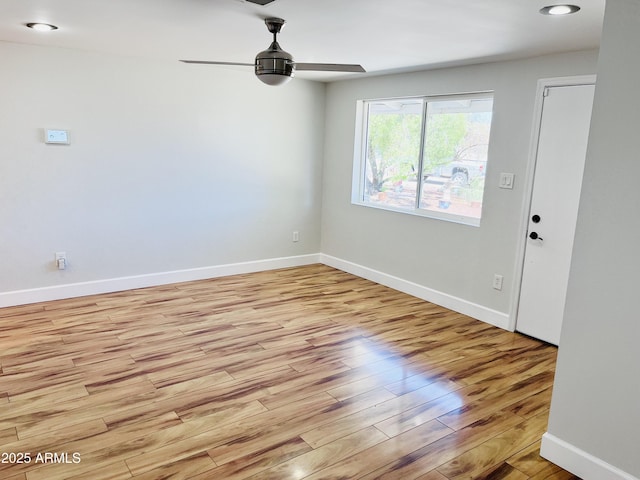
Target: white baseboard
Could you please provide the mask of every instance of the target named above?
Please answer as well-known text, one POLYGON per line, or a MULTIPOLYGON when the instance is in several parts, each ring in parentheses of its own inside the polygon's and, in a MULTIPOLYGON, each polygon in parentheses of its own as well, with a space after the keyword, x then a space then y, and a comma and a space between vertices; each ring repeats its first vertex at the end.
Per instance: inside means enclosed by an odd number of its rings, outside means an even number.
POLYGON ((639 480, 639 479, 617 468, 561 439, 547 432, 543 435, 540 455, 545 458, 566 470, 576 475, 585 480, 639 480))
POLYGON ((320 254, 320 262, 327 265, 375 282, 414 296, 449 309, 504 329, 509 330, 509 315, 427 287, 357 264, 324 254, 320 254))
POLYGON ((307 265, 320 262, 318 253, 308 255, 294 256, 206 267, 140 275, 77 283, 5 292, 0 292, 0 307, 4 307, 99 294, 183 282, 284 268, 307 265))
POLYGON ((4 307, 99 294, 204 279, 320 263, 327 265, 406 293, 504 329, 509 329, 509 319, 508 315, 388 274, 325 254, 310 254, 308 255, 278 258, 157 273, 100 280, 5 292, 0 292, 0 307, 4 307))

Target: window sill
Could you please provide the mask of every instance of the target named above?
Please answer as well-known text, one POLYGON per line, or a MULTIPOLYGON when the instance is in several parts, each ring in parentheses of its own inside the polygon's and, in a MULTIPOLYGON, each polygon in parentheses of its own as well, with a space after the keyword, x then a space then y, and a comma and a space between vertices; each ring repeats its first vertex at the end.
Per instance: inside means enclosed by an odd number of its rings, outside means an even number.
POLYGON ((471 217, 423 209, 409 209, 396 207, 385 205, 381 205, 360 201, 352 200, 352 204, 354 205, 392 212, 440 220, 475 227, 480 227, 480 218, 471 217))

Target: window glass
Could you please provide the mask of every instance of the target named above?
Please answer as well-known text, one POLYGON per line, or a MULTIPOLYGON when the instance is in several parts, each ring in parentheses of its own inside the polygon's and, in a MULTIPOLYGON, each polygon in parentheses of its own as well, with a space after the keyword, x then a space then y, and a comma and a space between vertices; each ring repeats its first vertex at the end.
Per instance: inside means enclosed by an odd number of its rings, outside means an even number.
POLYGON ((492 99, 465 99, 461 100, 437 101, 428 103, 426 119, 426 139, 424 147, 422 175, 423 180, 419 208, 437 212, 441 212, 479 219, 481 215, 492 113, 492 99))
POLYGON ((377 100, 360 102, 362 117, 359 122, 362 145, 356 145, 356 162, 353 199, 359 204, 478 225, 481 217, 492 113, 493 99, 491 93, 450 96, 445 98, 421 97, 377 100))
POLYGON ((365 186, 364 201, 372 204, 414 209, 416 194, 416 173, 419 167, 423 110, 423 101, 414 99, 368 103, 368 118, 366 142, 365 186))

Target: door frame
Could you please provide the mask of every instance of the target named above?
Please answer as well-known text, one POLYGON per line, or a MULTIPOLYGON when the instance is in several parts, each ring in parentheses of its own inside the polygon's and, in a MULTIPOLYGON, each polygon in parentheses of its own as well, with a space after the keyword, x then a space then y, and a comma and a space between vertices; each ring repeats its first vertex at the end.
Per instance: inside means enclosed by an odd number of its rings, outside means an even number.
POLYGON ((516 258, 513 284, 508 323, 508 330, 515 331, 517 324, 517 316, 521 290, 526 248, 526 235, 529 224, 529 216, 531 207, 540 133, 542 120, 544 97, 545 88, 569 86, 596 85, 596 74, 591 75, 583 75, 563 77, 544 78, 538 80, 535 100, 533 121, 527 165, 523 183, 524 187, 524 201, 522 206, 518 228, 519 233, 516 246, 516 258))

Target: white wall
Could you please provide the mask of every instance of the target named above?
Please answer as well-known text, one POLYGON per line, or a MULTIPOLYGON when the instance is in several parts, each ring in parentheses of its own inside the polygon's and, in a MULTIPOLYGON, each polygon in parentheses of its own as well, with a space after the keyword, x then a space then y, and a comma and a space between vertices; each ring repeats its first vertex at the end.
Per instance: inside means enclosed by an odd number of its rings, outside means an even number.
POLYGON ((595 73, 597 52, 590 51, 513 61, 363 79, 330 84, 327 91, 327 103, 322 228, 322 253, 408 282, 410 289, 426 292, 423 298, 435 297, 438 302, 454 299, 448 306, 505 326, 511 313, 518 245, 525 192, 524 176, 527 171, 537 80, 542 78, 595 73), (494 90, 494 113, 482 220, 480 228, 354 205, 350 204, 356 101, 362 99, 417 95, 432 95, 494 90), (499 172, 515 172, 515 190, 498 189, 499 172), (494 273, 504 275, 504 289, 500 292, 491 288, 494 273))
POLYGON ((636 0, 607 1, 590 135, 559 355, 548 432, 543 443, 545 455, 587 480, 640 477, 640 347, 640 328, 638 298, 640 263, 640 158, 638 142, 640 101, 637 90, 640 82, 640 4, 636 0))
POLYGON ((297 79, 285 86, 272 89, 260 83, 249 68, 245 70, 154 61, 0 42, 0 216, 2 264, 0 271, 0 293, 51 286, 241 262, 302 255, 319 252, 325 85, 297 79), (69 129, 71 138, 70 146, 44 145, 42 128, 69 129), (54 269, 54 252, 66 251, 70 267, 62 273, 54 269), (300 242, 292 243, 292 230, 300 231, 300 242))

